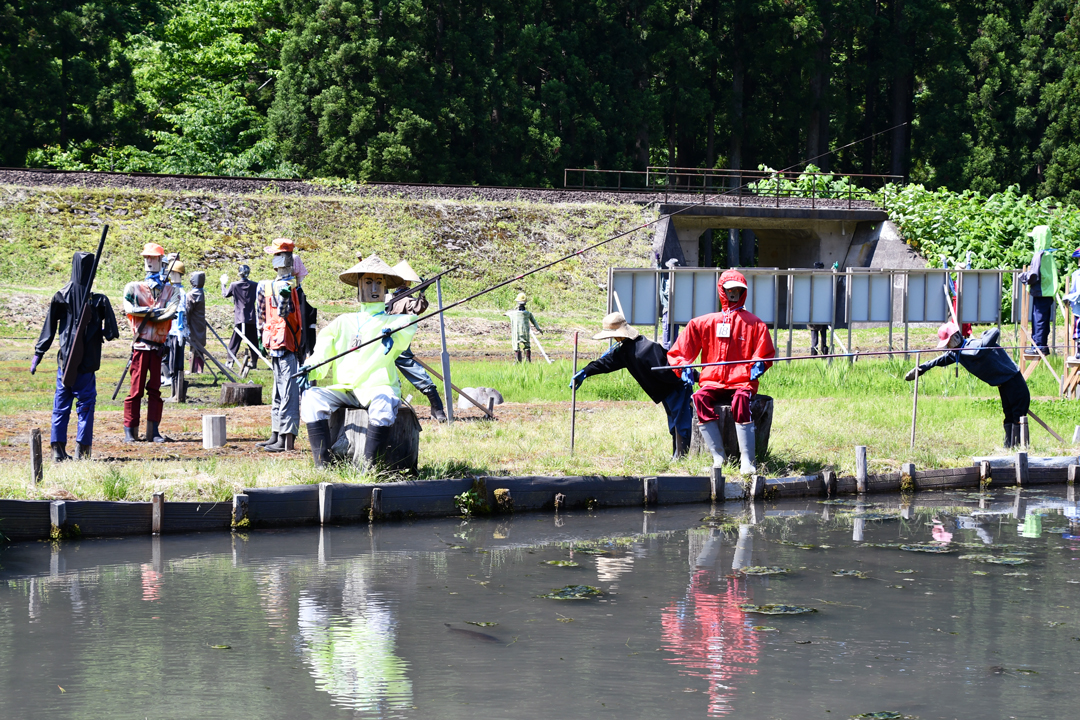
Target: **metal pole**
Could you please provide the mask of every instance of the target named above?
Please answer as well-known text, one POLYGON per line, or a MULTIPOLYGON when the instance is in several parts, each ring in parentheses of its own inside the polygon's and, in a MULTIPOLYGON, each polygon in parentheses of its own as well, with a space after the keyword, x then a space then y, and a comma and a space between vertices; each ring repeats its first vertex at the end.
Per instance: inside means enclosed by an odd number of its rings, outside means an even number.
POLYGON ((573 376, 577 375, 578 355, 578 333, 576 330, 574 334, 573 357, 573 373, 571 382, 572 390, 571 406, 570 441, 570 454, 573 455, 575 443, 576 421, 576 387, 574 387, 573 376))
MULTIPOLYGON (((910 440, 910 444, 913 449, 915 445, 916 424, 918 400, 919 378, 918 372, 917 371, 914 381, 914 393, 912 417, 910 440)), ((918 368, 920 358, 920 354, 916 352, 916 368, 918 368)))
POLYGON ((443 299, 441 289, 441 279, 437 279, 436 284, 437 299, 439 310, 441 345, 441 362, 443 375, 445 406, 448 424, 453 424, 453 399, 449 360, 449 354, 447 348, 445 321, 445 316, 443 312, 443 299))

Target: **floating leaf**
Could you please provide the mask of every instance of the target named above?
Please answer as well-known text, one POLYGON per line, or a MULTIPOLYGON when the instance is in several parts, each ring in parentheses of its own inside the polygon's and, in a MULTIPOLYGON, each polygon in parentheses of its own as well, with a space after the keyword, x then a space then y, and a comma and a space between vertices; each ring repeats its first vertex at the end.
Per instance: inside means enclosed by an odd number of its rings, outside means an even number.
POLYGON ((776 542, 780 544, 806 550, 810 550, 815 549, 816 545, 809 543, 800 543, 791 541, 783 540, 777 540, 776 542))
POLYGON ((893 571, 899 574, 912 574, 916 572, 912 569, 906 569, 902 570, 893 571))
POLYGON ((211 649, 225 650, 230 649, 231 649, 231 645, 210 645, 211 649))
POLYGON ((886 587, 897 589, 903 589, 906 587, 902 585, 890 585, 886 587))
POLYGON ((876 507, 879 505, 875 503, 869 503, 853 499, 830 499, 832 500, 818 501, 819 504, 834 506, 860 506, 865 508, 876 507))
POLYGON ((898 548, 902 547, 902 543, 861 543, 860 546, 863 547, 890 548, 898 548))
POLYGON ((833 570, 832 575, 836 577, 853 577, 863 579, 867 578, 863 571, 844 569, 833 570))
POLYGON ((572 548, 573 552, 588 555, 604 555, 608 554, 607 551, 591 547, 581 546, 576 546, 572 548))
POLYGON ((758 632, 779 632, 778 628, 769 626, 761 625, 754 625, 751 629, 758 632))
POLYGON ((907 716, 895 711, 877 711, 879 712, 863 713, 851 716, 850 717, 854 720, 904 720, 907 716))
POLYGON ((542 564, 558 567, 571 567, 573 568, 580 567, 580 564, 574 561, 562 560, 551 560, 545 561, 542 564))
POLYGON ((954 552, 957 550, 947 545, 929 544, 903 544, 898 547, 904 551, 937 554, 945 554, 954 552))
POLYGON ((587 585, 568 585, 562 588, 555 589, 550 593, 538 596, 541 598, 559 600, 583 600, 598 596, 603 595, 602 591, 595 587, 587 585))
POLYGON ((747 575, 758 575, 765 576, 786 574, 790 572, 789 568, 773 566, 748 566, 740 569, 739 571, 747 575))
POLYGON ((779 604, 767 604, 763 605, 745 604, 740 604, 739 609, 747 613, 751 613, 769 615, 793 615, 818 612, 815 608, 799 606, 779 604))
POLYGON ((1028 576, 1028 572, 1011 572, 1009 573, 1004 573, 1003 576, 1006 577, 1024 577, 1028 576))
POLYGON ((474 621, 464 621, 468 624, 481 627, 493 627, 498 625, 498 622, 474 621))

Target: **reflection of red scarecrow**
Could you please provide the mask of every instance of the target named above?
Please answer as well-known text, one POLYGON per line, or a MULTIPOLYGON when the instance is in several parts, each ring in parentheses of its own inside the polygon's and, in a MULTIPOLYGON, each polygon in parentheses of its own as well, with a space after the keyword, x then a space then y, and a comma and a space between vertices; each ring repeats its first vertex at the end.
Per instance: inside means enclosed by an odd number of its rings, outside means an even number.
POLYGON ((709 686, 709 716, 725 715, 730 711, 731 687, 727 684, 738 675, 754 675, 760 641, 751 628, 752 624, 738 606, 749 599, 738 579, 726 578, 721 589, 709 587, 713 572, 700 569, 694 572, 685 598, 661 612, 662 637, 664 648, 677 656, 670 661, 682 668, 686 674, 707 679, 709 686))

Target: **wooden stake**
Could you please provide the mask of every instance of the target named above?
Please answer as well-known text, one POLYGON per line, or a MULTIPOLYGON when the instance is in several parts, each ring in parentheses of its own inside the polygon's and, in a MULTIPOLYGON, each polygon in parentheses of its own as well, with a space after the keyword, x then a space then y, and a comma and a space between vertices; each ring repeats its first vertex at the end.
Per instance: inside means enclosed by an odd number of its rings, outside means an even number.
POLYGON ((35 486, 43 481, 43 462, 42 451, 41 430, 33 427, 30 431, 31 474, 31 481, 35 486))
POLYGON ((657 488, 658 482, 656 477, 647 477, 643 479, 643 498, 645 506, 655 505, 657 502, 657 488))
POLYGON ((1020 486, 1027 485, 1029 480, 1029 473, 1028 452, 1021 450, 1016 453, 1015 462, 1016 480, 1016 484, 1020 486))
POLYGON ((712 502, 725 502, 726 496, 725 477, 724 479, 722 468, 711 467, 710 484, 712 502))
POLYGON ((158 536, 162 533, 163 525, 164 503, 164 493, 159 491, 152 494, 152 535, 158 536))
POLYGON ((913 410, 912 415, 910 441, 910 447, 914 448, 915 444, 918 398, 919 380, 919 374, 917 369, 919 365, 920 353, 915 353, 916 363, 916 375, 914 381, 913 410))
POLYGON ((372 488, 371 503, 369 514, 369 522, 373 521, 382 515, 382 507, 381 498, 382 488, 372 488))
POLYGON ((865 493, 867 490, 867 446, 855 446, 855 458, 856 469, 855 473, 858 493, 865 493))
POLYGON ((576 423, 576 387, 574 387, 573 376, 577 375, 578 353, 578 333, 576 330, 574 334, 573 355, 573 371, 571 383, 572 396, 571 401, 571 421, 570 444, 570 454, 573 455, 575 443, 576 423))
MULTIPOLYGON (((1065 440, 1053 430, 1043 421, 1029 409, 1027 417, 1031 417, 1033 419, 1057 440, 1062 444, 1067 444, 1065 440)), ((1028 440, 1027 433, 1026 417, 1021 417, 1021 425, 1023 426, 1025 435, 1025 443, 1028 440)), ((1074 434, 1074 443, 1075 441, 1075 432, 1074 434)))
POLYGON ((330 521, 332 508, 332 495, 333 485, 330 483, 319 483, 319 506, 320 524, 325 525, 330 521))

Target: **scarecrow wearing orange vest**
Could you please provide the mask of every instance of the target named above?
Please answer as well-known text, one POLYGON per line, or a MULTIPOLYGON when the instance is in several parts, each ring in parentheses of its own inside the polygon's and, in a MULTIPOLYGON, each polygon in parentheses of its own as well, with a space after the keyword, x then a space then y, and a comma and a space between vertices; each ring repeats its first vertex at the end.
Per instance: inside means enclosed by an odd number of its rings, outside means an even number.
POLYGON ((280 452, 293 449, 300 422, 300 390, 290 378, 298 371, 304 351, 306 299, 294 274, 293 253, 295 246, 293 241, 281 238, 273 241, 264 251, 273 256, 273 266, 277 274, 275 279, 259 282, 256 294, 257 323, 273 372, 271 411, 271 438, 260 445, 267 452, 280 452))

